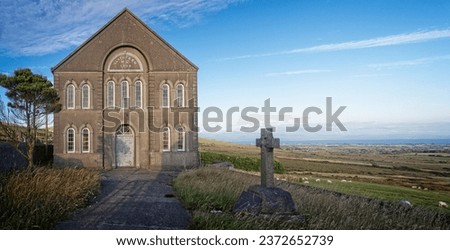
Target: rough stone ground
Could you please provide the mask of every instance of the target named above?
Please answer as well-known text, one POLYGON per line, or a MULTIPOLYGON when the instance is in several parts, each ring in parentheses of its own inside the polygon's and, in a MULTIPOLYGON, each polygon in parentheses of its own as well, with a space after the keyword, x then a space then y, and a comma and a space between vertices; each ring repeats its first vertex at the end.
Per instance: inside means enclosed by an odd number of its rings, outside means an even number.
POLYGON ((179 173, 176 171, 164 171, 158 172, 132 168, 122 168, 105 172, 102 176, 102 191, 100 195, 96 197, 89 207, 79 210, 68 220, 57 225, 55 229, 98 229, 102 230, 113 229, 123 230, 126 229, 138 229, 142 230, 151 229, 185 229, 190 221, 190 216, 188 212, 174 196, 173 189, 169 182, 179 173))

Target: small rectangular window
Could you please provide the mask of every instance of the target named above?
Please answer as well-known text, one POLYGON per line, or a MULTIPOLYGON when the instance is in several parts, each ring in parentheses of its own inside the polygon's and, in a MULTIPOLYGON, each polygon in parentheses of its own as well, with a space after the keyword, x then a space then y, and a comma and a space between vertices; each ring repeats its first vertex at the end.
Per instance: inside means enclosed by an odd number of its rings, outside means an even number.
POLYGON ((89 129, 86 128, 82 130, 82 152, 84 152, 85 153, 90 151, 90 140, 89 129))
POLYGON ((170 151, 170 132, 169 128, 164 128, 162 136, 163 151, 170 151))
POLYGON ((123 81, 121 84, 121 107, 124 108, 129 108, 129 98, 128 87, 128 83, 127 81, 123 81))
POLYGON ((183 128, 179 128, 178 131, 178 137, 177 150, 180 151, 185 151, 185 133, 183 128))
POLYGON ((67 151, 68 153, 72 153, 75 152, 75 140, 74 129, 68 129, 67 132, 67 151))
POLYGON ((169 101, 170 103, 169 96, 169 86, 166 84, 165 83, 162 87, 162 107, 169 107, 169 101))
POLYGON ((184 107, 184 86, 182 84, 178 84, 176 88, 176 106, 179 107, 184 107))
POLYGON ((89 86, 85 84, 84 86, 83 84, 82 91, 82 108, 84 109, 88 109, 89 107, 89 86))
POLYGON ((137 81, 135 85, 135 106, 138 108, 142 108, 142 83, 141 81, 137 81))
POLYGON ((67 107, 69 109, 73 109, 75 107, 74 98, 75 100, 74 94, 75 96, 75 88, 72 84, 68 85, 66 92, 67 91, 66 95, 67 107))
POLYGON ((114 103, 114 90, 115 86, 113 81, 109 81, 107 85, 107 107, 110 108, 114 108, 115 104, 114 103))

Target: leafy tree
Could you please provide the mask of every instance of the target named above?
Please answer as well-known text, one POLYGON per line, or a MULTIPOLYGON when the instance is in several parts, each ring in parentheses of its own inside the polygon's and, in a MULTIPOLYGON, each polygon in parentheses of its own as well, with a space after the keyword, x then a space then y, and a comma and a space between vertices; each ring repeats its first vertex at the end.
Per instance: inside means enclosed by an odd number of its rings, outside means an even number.
POLYGON ((6 95, 9 100, 7 112, 2 104, 0 110, 2 115, 0 117, 0 132, 2 136, 9 140, 28 161, 28 167, 33 169, 33 150, 37 141, 37 132, 38 128, 44 125, 48 114, 60 111, 61 107, 56 89, 53 88, 53 84, 44 76, 38 74, 34 74, 30 69, 17 69, 13 76, 9 76, 0 74, 0 86, 6 89, 6 95), (19 149, 20 143, 25 143, 26 147, 26 153, 19 149))

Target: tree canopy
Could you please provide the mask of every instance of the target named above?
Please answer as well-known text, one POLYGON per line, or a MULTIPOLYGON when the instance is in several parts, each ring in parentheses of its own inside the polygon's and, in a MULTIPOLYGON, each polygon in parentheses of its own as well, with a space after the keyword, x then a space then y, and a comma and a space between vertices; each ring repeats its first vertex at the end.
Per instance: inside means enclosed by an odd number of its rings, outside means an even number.
POLYGON ((8 116, 5 115, 5 110, 0 110, 3 114, 0 120, 0 128, 10 141, 15 142, 17 149, 21 141, 25 142, 27 147, 27 154, 23 154, 29 162, 29 166, 32 167, 33 161, 33 150, 36 143, 36 133, 38 128, 44 125, 46 116, 50 113, 58 112, 61 108, 57 91, 53 87, 53 85, 46 77, 39 74, 35 74, 29 69, 16 69, 13 76, 0 75, 0 86, 6 89, 6 96, 9 100, 8 105, 8 116), (10 131, 15 127, 10 125, 16 125, 27 128, 17 136, 17 131, 10 131))

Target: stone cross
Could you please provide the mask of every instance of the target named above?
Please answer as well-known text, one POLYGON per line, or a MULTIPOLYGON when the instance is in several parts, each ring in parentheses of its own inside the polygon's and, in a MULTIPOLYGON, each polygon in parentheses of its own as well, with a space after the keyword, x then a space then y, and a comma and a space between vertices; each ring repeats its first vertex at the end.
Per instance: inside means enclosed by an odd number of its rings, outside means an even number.
POLYGON ((273 138, 273 128, 262 128, 261 131, 261 138, 256 140, 256 146, 261 148, 261 187, 270 187, 274 186, 274 175, 273 152, 273 148, 280 148, 280 139, 276 138, 273 138))

